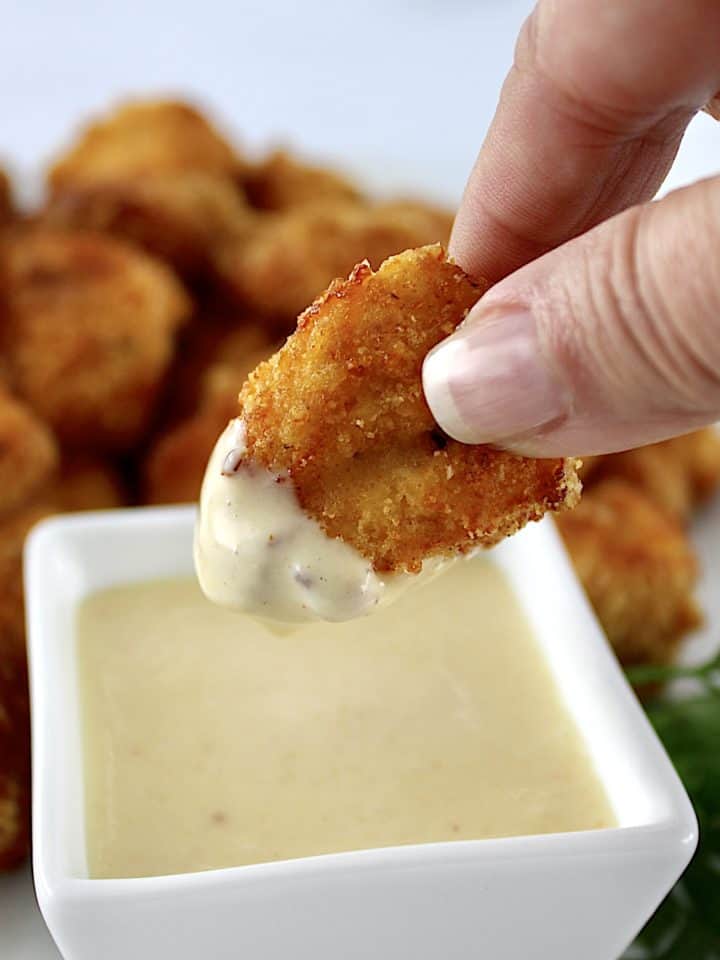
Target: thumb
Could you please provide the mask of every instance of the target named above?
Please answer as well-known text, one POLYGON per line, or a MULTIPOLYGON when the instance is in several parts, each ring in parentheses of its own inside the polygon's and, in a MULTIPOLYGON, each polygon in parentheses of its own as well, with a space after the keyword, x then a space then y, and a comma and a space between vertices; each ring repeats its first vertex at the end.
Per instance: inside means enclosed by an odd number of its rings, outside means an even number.
POLYGON ((438 424, 451 436, 466 443, 491 443, 531 456, 581 455, 616 451, 664 439, 720 419, 720 176, 676 192, 662 200, 628 210, 527 265, 491 288, 472 310, 461 327, 427 356, 423 371, 424 393, 438 424))

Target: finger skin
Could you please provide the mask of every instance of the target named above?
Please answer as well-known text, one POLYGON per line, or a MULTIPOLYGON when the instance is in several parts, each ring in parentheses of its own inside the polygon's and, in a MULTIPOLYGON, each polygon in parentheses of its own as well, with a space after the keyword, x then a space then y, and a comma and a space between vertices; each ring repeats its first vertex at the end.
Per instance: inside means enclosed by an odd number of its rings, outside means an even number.
POLYGON ((425 362, 425 393, 436 420, 452 436, 474 443, 492 443, 528 456, 579 456, 620 451, 686 433, 720 418, 720 176, 675 192, 658 202, 632 208, 531 263, 492 288, 471 311, 462 330, 432 352, 425 362), (488 329, 500 341, 504 315, 513 318, 513 329, 531 329, 533 348, 504 354, 503 379, 497 378, 497 356, 503 343, 484 346, 488 329), (541 423, 522 418, 534 413, 532 390, 554 417, 541 423), (449 362, 442 360, 447 347, 449 362))
POLYGON ((713 0, 685 0, 681 3, 646 0, 541 0, 522 30, 517 43, 514 64, 506 80, 497 111, 465 191, 452 236, 449 254, 469 273, 493 283, 529 261, 630 206, 650 199, 664 180, 691 116, 720 88, 720 5, 713 0))

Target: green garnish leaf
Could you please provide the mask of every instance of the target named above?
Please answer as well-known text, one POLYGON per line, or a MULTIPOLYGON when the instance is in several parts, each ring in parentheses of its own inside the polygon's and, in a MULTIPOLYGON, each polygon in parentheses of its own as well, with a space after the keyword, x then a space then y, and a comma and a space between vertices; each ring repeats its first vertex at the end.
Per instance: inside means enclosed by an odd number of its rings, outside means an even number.
POLYGON ((711 661, 697 668, 671 667, 636 667, 626 671, 632 684, 641 685, 690 677, 696 680, 697 692, 682 698, 660 697, 646 705, 648 716, 669 754, 692 800, 700 826, 700 844, 694 858, 683 876, 624 956, 624 960, 720 960, 720 654, 711 661))

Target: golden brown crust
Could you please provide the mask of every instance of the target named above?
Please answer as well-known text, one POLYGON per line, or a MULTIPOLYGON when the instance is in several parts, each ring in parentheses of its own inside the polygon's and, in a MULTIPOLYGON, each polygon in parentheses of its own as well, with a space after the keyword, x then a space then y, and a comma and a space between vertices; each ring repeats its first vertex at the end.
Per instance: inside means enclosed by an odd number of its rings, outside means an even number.
POLYGON ((183 273, 194 275, 209 271, 213 258, 212 251, 218 244, 240 243, 253 228, 255 217, 231 177, 193 170, 148 175, 141 178, 112 180, 75 184, 60 190, 51 198, 44 214, 45 222, 55 225, 84 228, 113 234, 141 247, 169 263, 183 273))
POLYGON ((105 235, 38 228, 12 231, 0 241, 0 273, 5 273, 4 318, 0 328, 0 345, 12 388, 54 429, 63 442, 81 449, 123 449, 140 439, 149 420, 160 383, 172 357, 174 332, 189 312, 190 303, 179 283, 165 266, 105 235))
POLYGON ((331 169, 309 164, 283 150, 277 150, 249 168, 244 176, 243 184, 250 202, 256 208, 268 211, 279 211, 319 203, 340 201, 344 202, 361 201, 361 193, 355 184, 331 169))
POLYGON ((266 217, 246 243, 227 245, 217 251, 217 272, 234 297, 260 314, 294 319, 334 278, 347 275, 356 263, 366 258, 375 268, 388 257, 409 248, 448 240, 451 217, 435 208, 416 203, 393 203, 370 206, 333 202, 313 205, 266 217))
POLYGON ((254 371, 240 394, 241 416, 246 420, 249 453, 266 467, 291 474, 301 506, 330 534, 352 544, 381 571, 418 570, 424 558, 493 544, 544 512, 573 504, 580 490, 573 460, 529 460, 482 446, 467 446, 440 435, 421 391, 421 365, 428 351, 459 324, 483 290, 446 259, 439 244, 392 257, 374 274, 366 263, 357 267, 348 281, 337 282, 299 317, 297 330, 278 353, 254 371))
POLYGON ((577 572, 610 642, 623 664, 665 663, 671 660, 682 637, 699 624, 701 618, 693 594, 698 574, 697 561, 691 544, 680 525, 645 495, 622 479, 609 477, 585 492, 577 508, 557 517, 557 523, 577 572))
POLYGON ((50 479, 58 464, 59 458, 56 440, 50 428, 34 414, 30 408, 12 396, 0 385, 0 516, 18 507, 35 495, 50 479))
POLYGON ((76 143, 56 161, 49 174, 49 181, 53 192, 71 186, 183 171, 203 171, 224 176, 235 176, 243 166, 233 148, 198 110, 188 103, 165 100, 129 101, 119 106, 107 116, 93 122, 84 129, 76 143))

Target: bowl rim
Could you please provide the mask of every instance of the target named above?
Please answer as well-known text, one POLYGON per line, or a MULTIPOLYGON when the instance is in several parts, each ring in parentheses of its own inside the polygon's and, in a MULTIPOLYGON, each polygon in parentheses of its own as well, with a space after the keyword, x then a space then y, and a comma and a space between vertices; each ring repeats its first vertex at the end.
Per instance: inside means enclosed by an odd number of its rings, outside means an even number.
POLYGON ((549 518, 504 542, 519 544, 523 535, 542 540, 550 564, 563 577, 588 633, 587 667, 603 671, 609 708, 622 710, 648 760, 643 775, 647 790, 659 798, 662 813, 635 824, 572 832, 413 844, 348 851, 194 872, 134 878, 88 878, 59 870, 49 849, 57 832, 63 798, 51 797, 52 765, 57 755, 53 748, 52 702, 57 696, 44 654, 53 641, 53 626, 45 618, 46 589, 62 592, 62 584, 50 568, 53 550, 64 549, 76 537, 110 537, 114 532, 141 537, 160 532, 188 533, 194 524, 194 506, 128 508, 51 517, 37 525, 26 540, 24 559, 31 709, 33 874, 40 905, 60 900, 69 902, 177 892, 182 889, 210 890, 269 882, 281 878, 313 877, 320 873, 342 874, 348 871, 403 870, 421 865, 430 869, 468 863, 479 858, 498 863, 591 855, 626 857, 633 852, 667 852, 676 859, 688 861, 697 845, 698 829, 693 807, 666 753, 624 677, 588 605, 554 525, 549 518))

